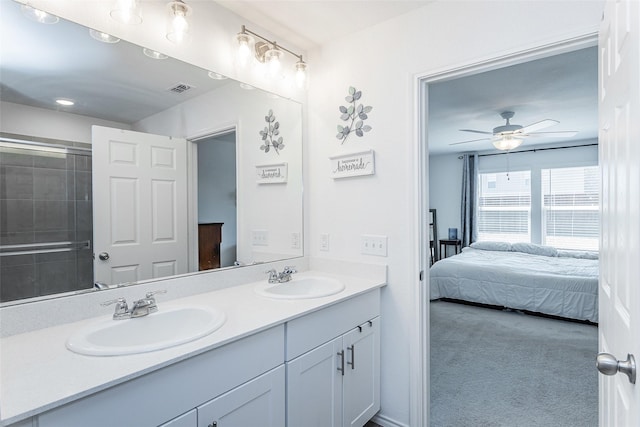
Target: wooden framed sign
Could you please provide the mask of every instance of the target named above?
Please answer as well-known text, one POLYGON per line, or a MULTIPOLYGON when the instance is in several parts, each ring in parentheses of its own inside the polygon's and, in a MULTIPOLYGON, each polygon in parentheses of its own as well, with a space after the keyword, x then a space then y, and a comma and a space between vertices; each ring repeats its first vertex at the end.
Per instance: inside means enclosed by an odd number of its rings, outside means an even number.
POLYGON ((375 174, 374 150, 367 150, 353 153, 342 154, 329 157, 330 161, 330 174, 332 178, 343 178, 375 174))

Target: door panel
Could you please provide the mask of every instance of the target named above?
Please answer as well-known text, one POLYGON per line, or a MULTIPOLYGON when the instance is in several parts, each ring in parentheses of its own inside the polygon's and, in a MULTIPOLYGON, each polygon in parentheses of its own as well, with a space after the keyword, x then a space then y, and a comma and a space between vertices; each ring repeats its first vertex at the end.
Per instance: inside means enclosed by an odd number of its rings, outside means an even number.
POLYGON ((187 199, 186 140, 104 127, 93 126, 94 237, 95 269, 95 281, 111 284, 136 281, 184 273, 188 271, 187 199), (97 254, 108 254, 108 258, 103 260, 97 254))
MULTIPOLYGON (((600 33, 599 94, 600 123, 599 142, 602 185, 600 260, 600 312, 599 341, 600 351, 612 354, 619 360, 625 360, 628 353, 640 357, 640 293, 636 282, 640 276, 640 183, 640 148, 638 142, 640 138, 640 67, 640 13, 639 2, 633 0, 607 1, 600 33)), ((611 376, 600 375, 600 427, 640 426, 640 391, 623 373, 611 376)))

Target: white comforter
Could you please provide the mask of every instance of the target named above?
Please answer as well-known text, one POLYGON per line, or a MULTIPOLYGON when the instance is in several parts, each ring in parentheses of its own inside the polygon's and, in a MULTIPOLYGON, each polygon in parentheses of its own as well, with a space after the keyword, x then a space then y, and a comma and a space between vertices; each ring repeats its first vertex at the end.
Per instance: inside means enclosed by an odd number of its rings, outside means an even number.
POLYGON ((430 269, 430 288, 431 299, 450 298, 537 312, 581 320, 598 321, 598 260, 533 255, 519 252, 493 251, 464 248, 462 253, 436 262, 430 269))

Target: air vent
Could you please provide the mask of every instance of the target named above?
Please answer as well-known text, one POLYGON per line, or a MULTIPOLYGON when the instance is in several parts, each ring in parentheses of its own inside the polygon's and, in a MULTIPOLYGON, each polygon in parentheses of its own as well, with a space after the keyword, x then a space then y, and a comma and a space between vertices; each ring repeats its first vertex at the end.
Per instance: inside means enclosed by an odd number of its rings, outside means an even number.
POLYGON ((181 94, 188 91, 194 87, 190 85, 185 83, 178 83, 166 90, 176 93, 181 94))

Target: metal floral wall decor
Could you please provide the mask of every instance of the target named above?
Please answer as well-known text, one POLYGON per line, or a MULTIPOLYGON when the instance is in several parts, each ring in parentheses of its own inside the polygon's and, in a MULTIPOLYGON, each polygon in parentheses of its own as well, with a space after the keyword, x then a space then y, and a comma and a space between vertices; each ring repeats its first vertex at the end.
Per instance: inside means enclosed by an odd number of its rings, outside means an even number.
POLYGON ((374 107, 364 105, 358 102, 362 96, 362 92, 353 87, 349 87, 349 95, 344 98, 351 105, 345 106, 339 106, 339 110, 341 114, 340 119, 348 123, 346 126, 341 125, 337 125, 338 132, 336 138, 340 140, 341 144, 345 142, 347 138, 351 133, 355 133, 359 137, 363 137, 365 132, 369 132, 372 128, 368 125, 364 125, 364 120, 368 119, 368 114, 372 109, 374 107))
POLYGON ((267 154, 273 146, 274 151, 279 155, 279 150, 282 150, 285 146, 283 142, 283 137, 279 136, 280 132, 280 124, 277 122, 272 110, 269 110, 267 116, 264 117, 267 124, 263 130, 259 131, 263 143, 260 148, 262 150, 267 154))

